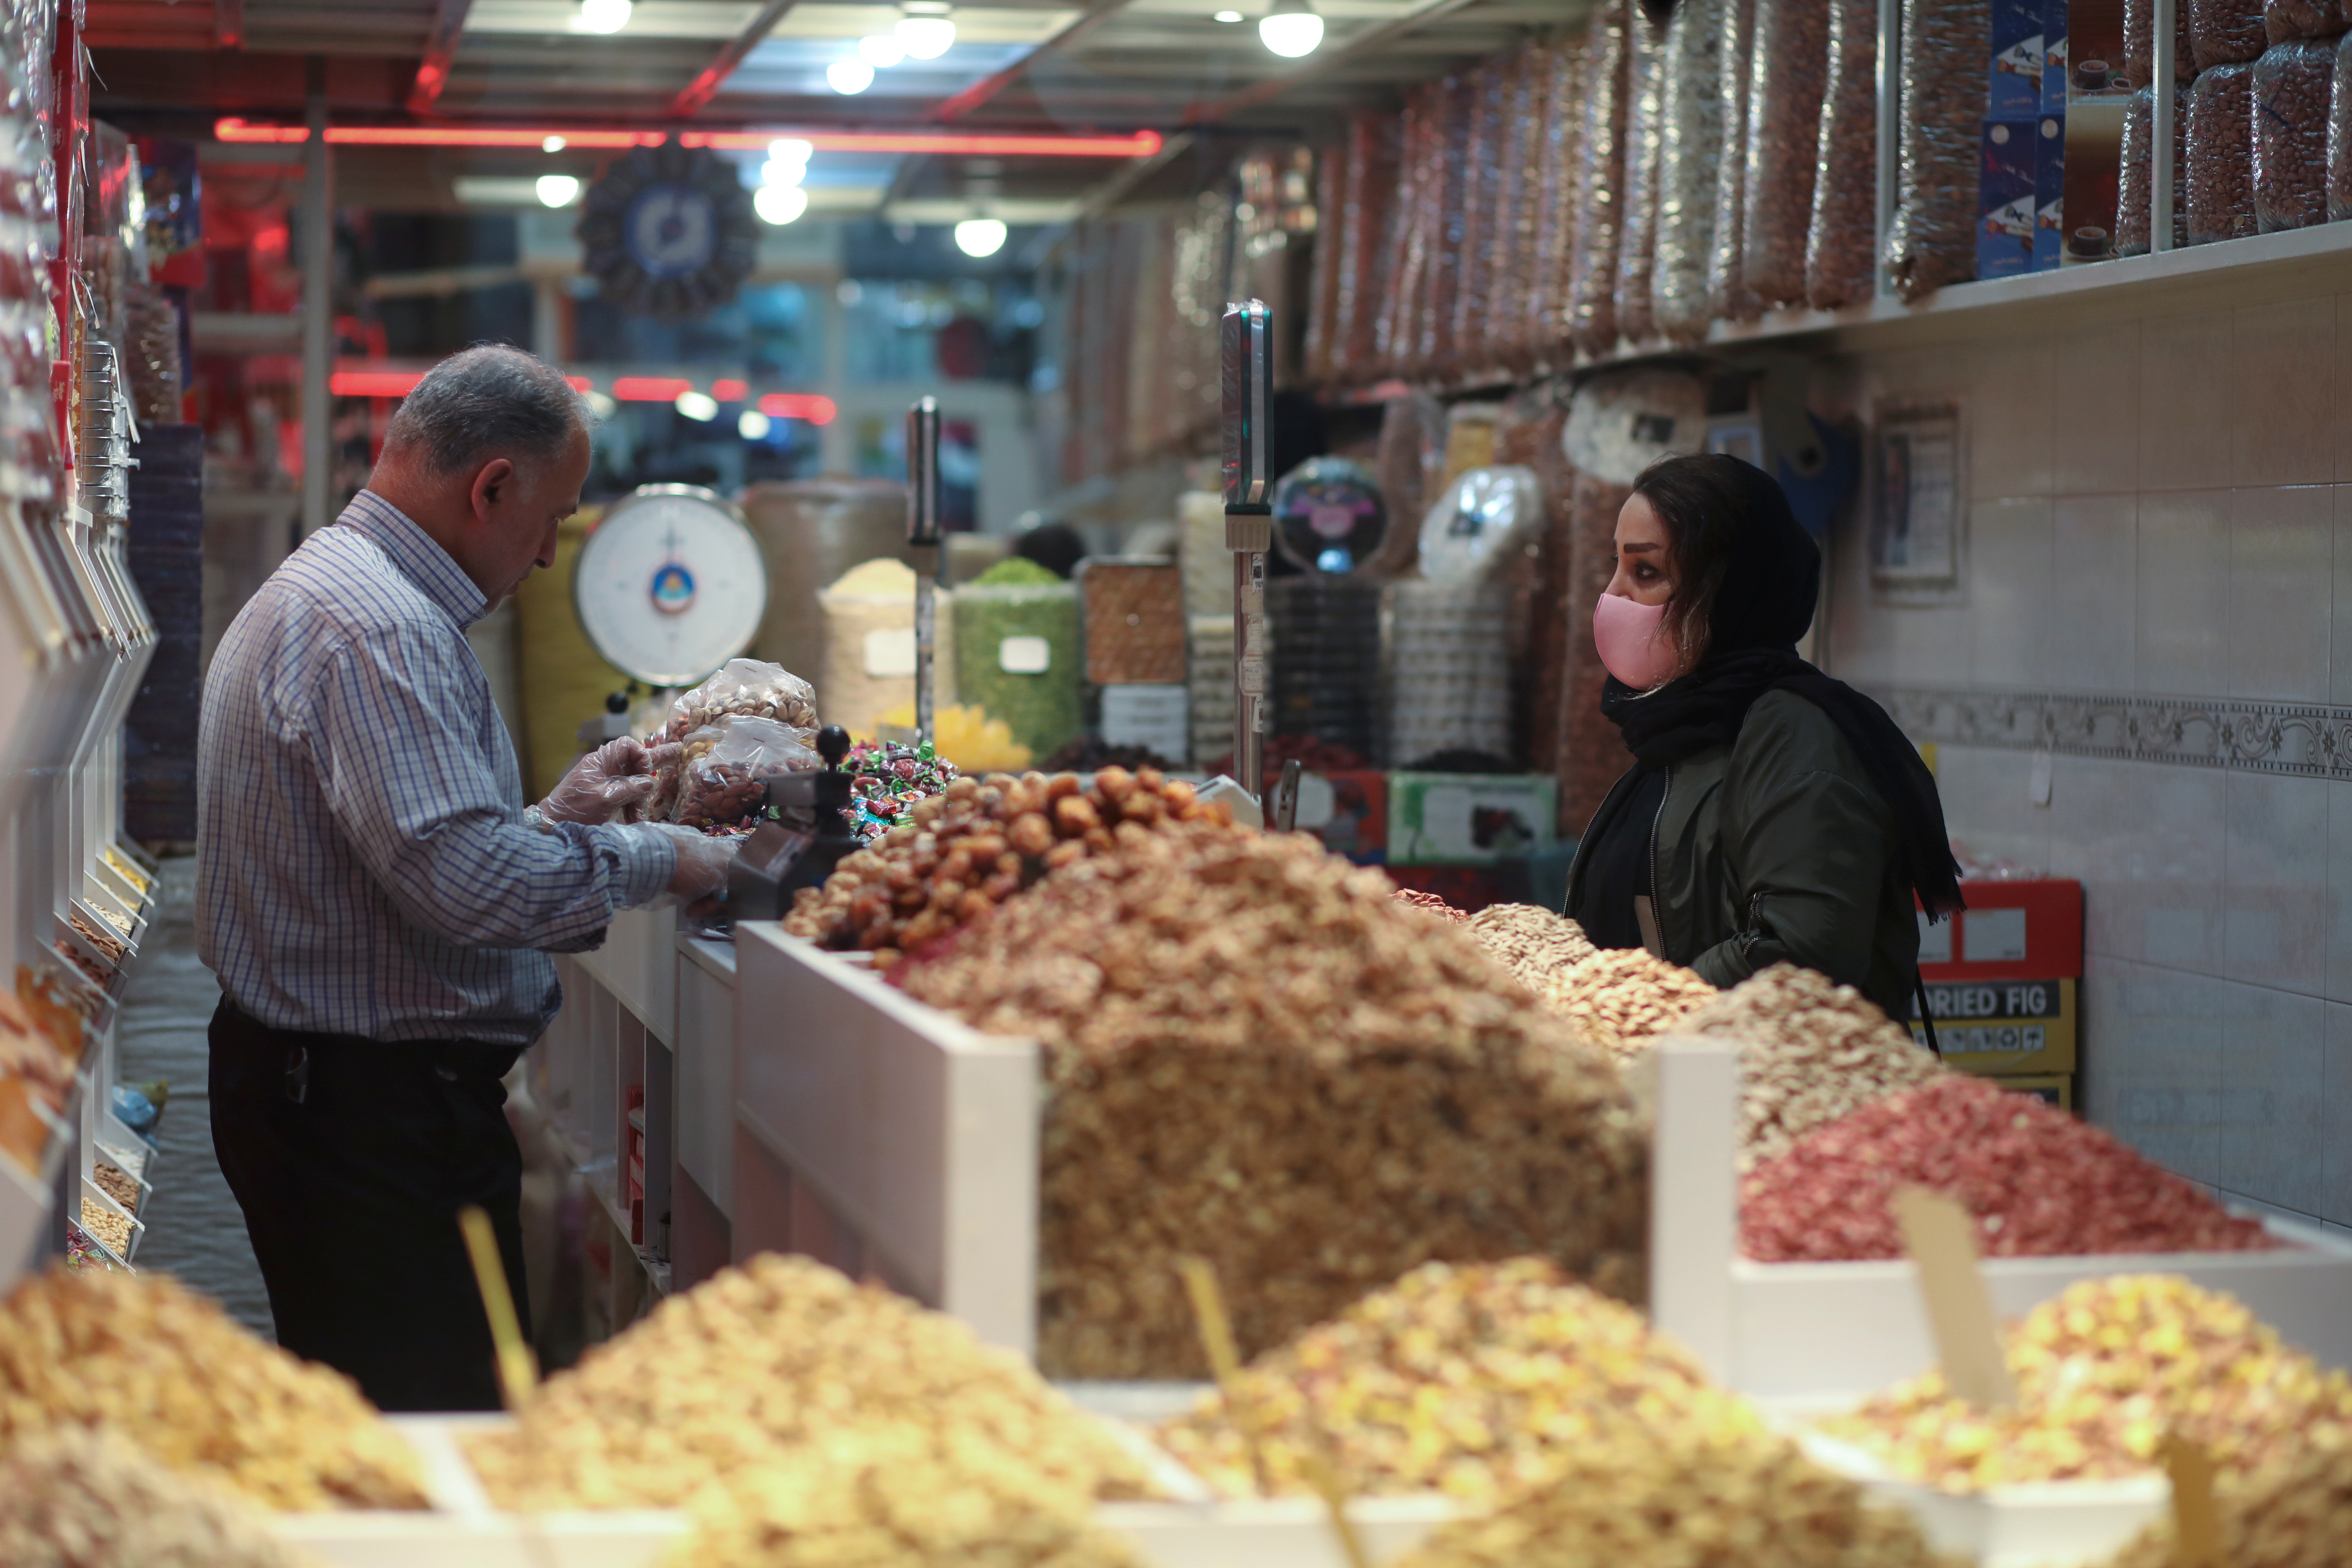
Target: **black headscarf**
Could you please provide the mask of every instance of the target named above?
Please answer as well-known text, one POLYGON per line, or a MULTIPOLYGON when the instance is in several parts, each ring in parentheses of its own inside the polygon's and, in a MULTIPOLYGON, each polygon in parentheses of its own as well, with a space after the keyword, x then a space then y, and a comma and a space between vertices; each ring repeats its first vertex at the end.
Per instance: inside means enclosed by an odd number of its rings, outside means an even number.
POLYGON ((1730 533, 1727 569, 1709 616, 1706 651, 1694 671, 1645 696, 1610 678, 1601 704, 1644 772, 1657 770, 1711 747, 1735 742, 1752 703, 1770 690, 1790 689, 1823 710, 1858 755, 1874 787, 1894 814, 1896 833, 1895 872, 1934 919, 1962 908, 1958 872, 1936 784, 1916 749, 1876 702, 1800 658, 1794 647, 1812 622, 1818 595, 1820 552, 1797 521, 1778 481, 1761 469, 1731 457, 1717 455, 1682 460, 1721 465, 1741 498, 1741 510, 1730 533))

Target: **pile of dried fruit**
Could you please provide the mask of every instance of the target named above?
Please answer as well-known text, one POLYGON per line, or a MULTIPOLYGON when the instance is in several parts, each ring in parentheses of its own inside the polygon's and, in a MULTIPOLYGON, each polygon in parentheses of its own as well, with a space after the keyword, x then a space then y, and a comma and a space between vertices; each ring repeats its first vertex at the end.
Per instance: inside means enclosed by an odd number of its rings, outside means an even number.
POLYGON ((1683 1020, 1717 997, 1717 989, 1692 971, 1654 957, 1640 948, 1600 951, 1564 972, 1556 971, 1529 985, 1552 1011, 1571 1021, 1622 1062, 1649 1047, 1664 1032, 1680 1032, 1683 1020))
POLYGON ((138 1184, 115 1165, 101 1158, 93 1161, 92 1180, 105 1193, 126 1209, 135 1212, 141 1197, 138 1184))
POLYGON ((1762 1434, 1762 1422, 1743 1401, 1714 1389, 1685 1351, 1653 1336, 1641 1313, 1573 1283, 1548 1258, 1520 1258, 1493 1265, 1428 1264, 1249 1366, 1232 1404, 1218 1393, 1159 1433, 1167 1450, 1216 1489, 1232 1496, 1306 1491, 1313 1458, 1325 1454, 1350 1490, 1379 1494, 1436 1489, 1486 1506, 1540 1478, 1564 1449, 1647 1439, 1676 1429, 1762 1434))
POLYGON ((277 1539, 257 1512, 214 1489, 166 1470, 111 1432, 65 1429, 28 1437, 0 1450, 0 1562, 11 1568, 300 1568, 316 1561, 277 1539))
POLYGON ((1468 921, 1472 918, 1467 912, 1454 906, 1438 895, 1411 889, 1397 889, 1392 895, 1395 900, 1408 907, 1423 910, 1457 923, 1468 921))
POLYGON ((1784 1439, 1738 1433, 1688 1435, 1569 1448, 1541 1485, 1518 1494, 1492 1514, 1444 1525, 1399 1564, 1399 1568, 1690 1568, 1698 1564, 1738 1564, 1739 1568, 1958 1568, 1958 1561, 1935 1554, 1907 1515, 1873 1506, 1858 1485, 1819 1468, 1784 1439))
POLYGON ((846 857, 822 889, 801 889, 785 931, 830 948, 872 950, 884 968, 906 952, 949 934, 1044 875, 1112 848, 1114 828, 1145 833, 1181 821, 1231 822, 1225 808, 1196 802, 1192 786, 1148 770, 1134 774, 1113 767, 1099 772, 1089 789, 1075 774, 958 777, 941 794, 913 804, 914 825, 893 828, 877 847, 846 857))
POLYGON ((1919 1087, 1943 1075, 1941 1065, 1857 990, 1831 982, 1816 971, 1783 963, 1764 970, 1679 1021, 1676 1033, 1721 1038, 1738 1047, 1742 1077, 1741 1169, 1781 1154, 1800 1136, 1876 1100, 1919 1087))
POLYGON ((1041 1039, 1049 1089, 1042 1140, 1040 1361, 1052 1375, 1108 1378, 1200 1376, 1205 1369, 1174 1260, 1187 1251, 1207 1257, 1224 1283, 1244 1354, 1267 1350, 1422 1264, 1543 1254, 1613 1291, 1626 1288, 1643 1234, 1647 1142, 1617 1074, 1566 1022, 1546 1015, 1461 931, 1399 907, 1384 874, 1354 868, 1307 837, 1200 830, 1131 835, 1122 826, 1118 854, 1081 862, 997 910, 943 952, 898 973, 904 989, 987 1032, 1041 1039))
MULTIPOLYGON (((2352 1449, 2309 1448, 2253 1478, 2214 1489, 2221 1562, 2231 1568, 2340 1568, 2352 1559, 2352 1449)), ((2109 1568, 2177 1568, 2181 1562, 2173 1519, 2168 1516, 2153 1524, 2120 1553, 2109 1568)))
POLYGON ((1566 972, 1600 952, 1575 921, 1538 906, 1524 904, 1492 905, 1470 918, 1471 932, 1486 951, 1540 997, 1566 972))
POLYGON ((478 1436, 468 1447, 488 1491, 503 1507, 528 1510, 683 1505, 711 1483, 781 1459, 801 1460, 822 1440, 870 1428, 912 1427, 942 1435, 959 1429, 985 1436, 1040 1480, 1086 1496, 1143 1495, 1146 1479, 1108 1431, 1045 1385, 1018 1356, 981 1344, 962 1323, 806 1259, 764 1255, 667 1300, 647 1319, 589 1353, 577 1368, 549 1380, 511 1428, 478 1436))
POLYGON ((1096 1527, 1088 1518, 1093 1499, 1084 1489, 1042 1474, 988 1434, 952 1426, 935 1433, 910 1423, 818 1434, 790 1465, 764 1468, 705 1494, 695 1510, 698 1532, 668 1558, 669 1568, 1135 1568, 1136 1559, 1124 1543, 1096 1527))
POLYGON ((1758 1166, 1742 1183, 1741 1250, 1761 1262, 1901 1258, 1906 1247, 1890 1201, 1902 1185, 1922 1185, 1957 1199, 1975 1218, 1979 1249, 1995 1256, 2244 1250, 2274 1245, 2258 1221, 2231 1215, 2198 1186, 2155 1165, 2110 1135, 2028 1094, 2010 1092, 1992 1080, 1948 1072, 1924 1088, 1876 1101, 1801 1139, 1786 1154, 1758 1166))
POLYGON ((1883 1454, 1899 1474, 1956 1493, 2023 1481, 2116 1477, 2151 1468, 2169 1430, 2206 1444, 2222 1470, 2244 1474, 2309 1450, 2352 1447, 2352 1382, 2284 1345, 2238 1300, 2171 1276, 2116 1276, 2078 1284, 2031 1311, 2009 1336, 2008 1359, 2020 1398, 2012 1408, 1990 1413, 1948 1395, 1940 1373, 1931 1373, 1876 1396, 1854 1413, 1819 1423, 1824 1431, 1857 1440, 1883 1454))
POLYGON ((247 1332, 212 1303, 162 1276, 68 1272, 55 1267, 19 1284, 0 1305, 0 1439, 68 1426, 111 1426, 131 1436, 163 1465, 218 1480, 276 1510, 424 1507, 415 1451, 341 1373, 299 1360, 247 1332))

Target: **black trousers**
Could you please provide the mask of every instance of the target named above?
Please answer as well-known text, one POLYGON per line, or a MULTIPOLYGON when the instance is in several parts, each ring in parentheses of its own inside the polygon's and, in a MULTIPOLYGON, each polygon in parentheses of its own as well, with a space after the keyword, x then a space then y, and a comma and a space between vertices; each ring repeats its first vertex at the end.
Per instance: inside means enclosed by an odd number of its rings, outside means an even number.
POLYGON ((282 1347, 350 1374, 376 1405, 387 1411, 488 1410, 500 1405, 488 1324, 456 1216, 465 1204, 488 1212, 520 1316, 528 1323, 519 1215, 521 1156, 504 1112, 503 1076, 520 1052, 479 1043, 379 1042, 352 1037, 278 1030, 261 1025, 225 998, 211 1021, 209 1081, 214 1143, 223 1171, 244 1213, 282 1347))

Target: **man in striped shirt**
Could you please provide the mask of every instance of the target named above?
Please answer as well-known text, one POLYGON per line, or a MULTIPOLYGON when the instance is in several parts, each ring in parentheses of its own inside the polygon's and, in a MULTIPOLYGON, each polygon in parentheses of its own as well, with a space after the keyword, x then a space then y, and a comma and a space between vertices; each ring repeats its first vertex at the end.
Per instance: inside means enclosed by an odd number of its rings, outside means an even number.
POLYGON ((520 1293, 520 1159, 499 1081, 561 1006, 551 952, 595 948, 616 909, 713 891, 725 876, 724 847, 686 829, 629 821, 652 789, 651 758, 635 741, 617 741, 581 762, 546 801, 525 811, 517 757, 464 631, 553 558, 559 523, 575 510, 591 459, 587 415, 559 374, 520 350, 481 347, 443 361, 396 412, 368 489, 273 574, 224 636, 206 679, 199 745, 197 936, 225 994, 211 1027, 210 1106, 220 1163, 244 1211, 283 1345, 346 1372, 384 1409, 496 1408, 489 1332, 455 1218, 467 1203, 489 1211, 511 1284, 520 1293))

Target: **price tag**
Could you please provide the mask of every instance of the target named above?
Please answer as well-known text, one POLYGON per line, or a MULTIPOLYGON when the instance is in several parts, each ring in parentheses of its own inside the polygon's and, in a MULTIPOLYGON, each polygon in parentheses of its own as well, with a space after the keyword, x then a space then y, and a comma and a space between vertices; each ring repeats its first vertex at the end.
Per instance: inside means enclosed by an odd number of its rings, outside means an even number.
POLYGON ((1051 664, 1051 647, 1047 638, 1036 636, 1015 636, 1003 638, 1000 643, 999 655, 1000 668, 1003 672, 1028 675, 1046 673, 1051 664))
POLYGON ((1954 1200, 1915 1185, 1897 1191, 1893 1205, 1915 1265, 1946 1382, 1957 1396, 1984 1410, 2013 1405, 2016 1395, 1975 1245, 1973 1225, 1966 1210, 1954 1200))
POLYGON ((892 678, 913 677, 917 668, 917 645, 914 628, 898 628, 868 631, 864 638, 863 659, 865 673, 870 678, 892 678))

